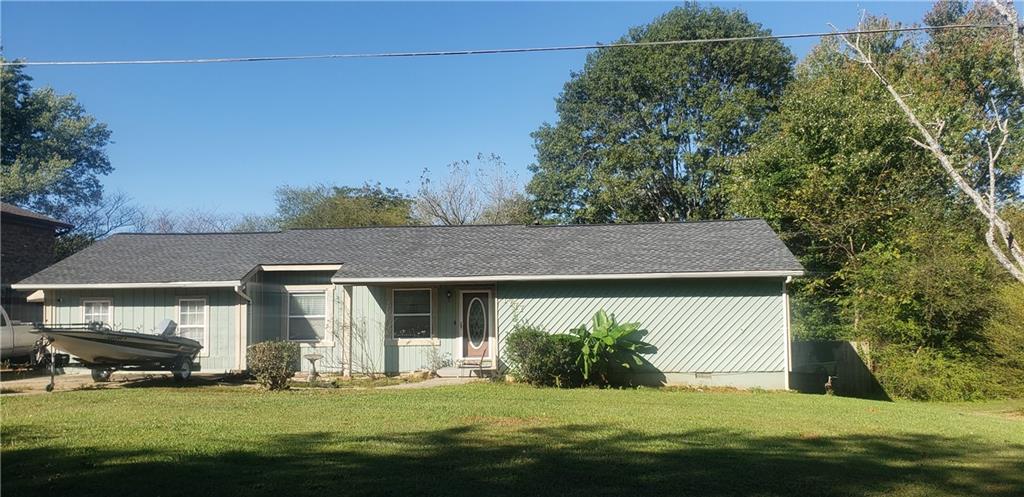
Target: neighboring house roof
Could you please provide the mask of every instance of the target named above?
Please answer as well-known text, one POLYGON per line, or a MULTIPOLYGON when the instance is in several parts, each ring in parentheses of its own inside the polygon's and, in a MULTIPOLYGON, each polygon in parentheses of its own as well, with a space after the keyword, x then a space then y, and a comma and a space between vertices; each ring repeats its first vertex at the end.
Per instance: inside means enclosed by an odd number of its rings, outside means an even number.
POLYGON ((56 229, 64 229, 71 228, 72 225, 55 219, 48 216, 24 209, 4 202, 0 202, 0 213, 7 221, 11 217, 34 224, 42 224, 51 226, 56 229))
POLYGON ((706 221, 708 222, 538 226, 512 225, 374 227, 251 233, 187 234, 119 234, 99 242, 17 284, 23 288, 64 285, 130 283, 215 282, 222 284, 240 281, 258 265, 341 264, 333 278, 338 282, 491 279, 537 279, 554 275, 571 279, 590 277, 621 277, 711 275, 724 272, 736 276, 782 276, 802 274, 803 268, 763 220, 706 221))

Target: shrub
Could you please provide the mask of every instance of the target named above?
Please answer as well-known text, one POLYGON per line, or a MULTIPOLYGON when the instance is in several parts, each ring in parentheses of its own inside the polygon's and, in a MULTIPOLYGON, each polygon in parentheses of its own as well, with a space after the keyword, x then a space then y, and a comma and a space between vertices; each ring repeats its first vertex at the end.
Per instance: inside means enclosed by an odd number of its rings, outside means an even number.
POLYGON ((1024 342, 1024 286, 1014 283, 1005 284, 999 289, 997 297, 998 304, 982 333, 984 348, 982 354, 985 358, 986 370, 997 387, 998 396, 1019 398, 1024 396, 1024 342))
POLYGON ((550 360, 549 374, 554 385, 563 388, 577 387, 583 385, 583 373, 578 363, 580 355, 580 342, 576 336, 565 334, 555 334, 547 337, 550 344, 550 360))
POLYGON ((523 381, 535 385, 549 385, 554 384, 553 371, 553 344, 548 333, 536 327, 525 325, 518 325, 508 336, 505 343, 505 350, 511 364, 513 373, 523 381))
POLYGON ((630 369, 644 365, 644 360, 638 355, 652 349, 651 345, 639 340, 639 323, 618 323, 614 316, 600 309, 592 318, 592 327, 588 330, 584 325, 572 331, 578 342, 580 352, 578 363, 582 371, 582 377, 587 382, 605 385, 610 383, 610 374, 616 369, 630 369))
POLYGON ((976 364, 967 357, 947 355, 932 349, 923 348, 918 350, 894 347, 889 347, 878 356, 878 379, 889 395, 906 399, 921 400, 946 401, 978 400, 991 395, 992 386, 990 377, 976 364))
POLYGON ((287 388, 287 382, 298 369, 300 349, 298 343, 283 341, 266 341, 249 346, 247 352, 249 370, 259 384, 270 390, 278 390, 287 388))

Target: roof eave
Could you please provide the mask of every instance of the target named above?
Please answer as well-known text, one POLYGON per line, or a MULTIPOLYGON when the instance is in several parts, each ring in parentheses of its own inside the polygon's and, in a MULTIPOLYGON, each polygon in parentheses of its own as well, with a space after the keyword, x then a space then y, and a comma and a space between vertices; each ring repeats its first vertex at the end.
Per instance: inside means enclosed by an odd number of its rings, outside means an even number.
POLYGON ((120 289, 153 288, 218 288, 225 287, 229 288, 241 285, 242 281, 234 280, 227 280, 223 281, 186 281, 164 282, 150 282, 88 283, 18 283, 10 286, 15 290, 47 290, 66 289, 70 290, 77 289, 120 289))
POLYGON ((331 279, 332 283, 341 284, 375 284, 430 283, 540 281, 616 280, 677 279, 710 279, 733 278, 776 278, 797 277, 806 274, 801 270, 766 270, 762 271, 736 271, 690 272, 634 273, 540 275, 493 275, 471 276, 415 277, 352 277, 336 276, 331 279))

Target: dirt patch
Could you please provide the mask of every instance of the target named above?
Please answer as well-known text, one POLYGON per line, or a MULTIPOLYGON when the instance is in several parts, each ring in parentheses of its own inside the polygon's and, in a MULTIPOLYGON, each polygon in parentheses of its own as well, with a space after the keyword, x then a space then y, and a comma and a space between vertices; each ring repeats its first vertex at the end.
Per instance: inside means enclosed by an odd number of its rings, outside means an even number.
MULTIPOLYGON (((149 373, 114 373, 109 382, 95 383, 88 373, 74 373, 58 375, 55 380, 54 392, 109 389, 114 388, 177 387, 198 387, 224 383, 229 377, 222 374, 193 374, 189 381, 183 383, 175 382, 170 373, 157 372, 149 373)), ((40 375, 8 380, 4 379, 0 393, 7 395, 26 395, 47 393, 46 388, 50 381, 49 375, 40 375)))

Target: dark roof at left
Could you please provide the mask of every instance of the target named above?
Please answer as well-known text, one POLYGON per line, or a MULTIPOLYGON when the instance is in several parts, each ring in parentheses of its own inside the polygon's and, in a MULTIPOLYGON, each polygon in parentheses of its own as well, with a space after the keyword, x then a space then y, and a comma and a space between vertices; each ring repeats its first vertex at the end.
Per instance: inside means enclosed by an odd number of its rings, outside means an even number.
POLYGON ((48 216, 25 209, 16 206, 5 202, 0 202, 0 211, 5 217, 12 216, 27 221, 38 224, 47 224, 57 228, 72 228, 70 224, 60 221, 48 216))

